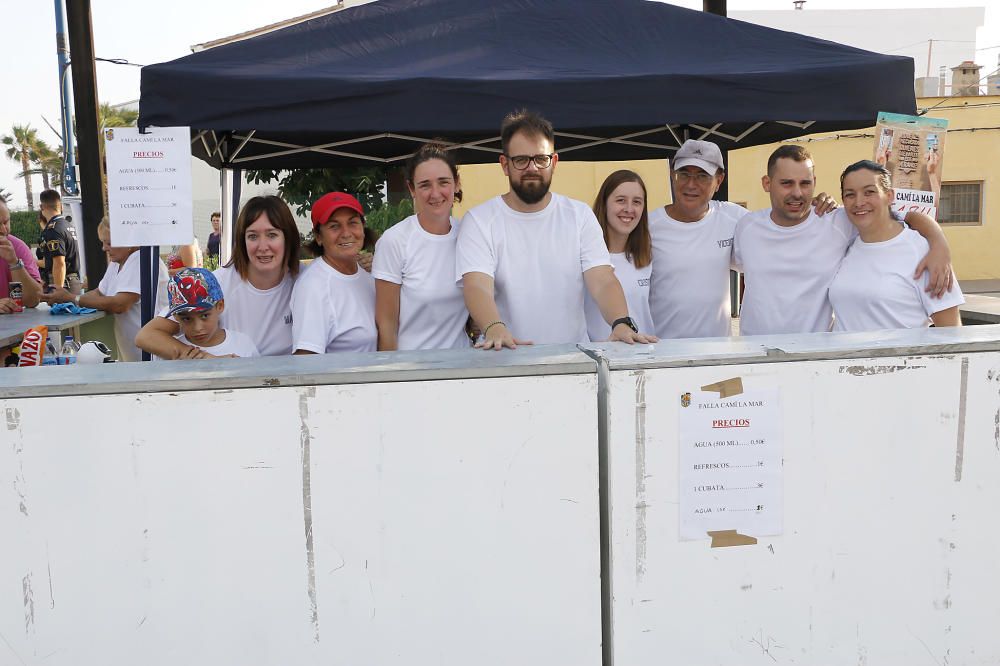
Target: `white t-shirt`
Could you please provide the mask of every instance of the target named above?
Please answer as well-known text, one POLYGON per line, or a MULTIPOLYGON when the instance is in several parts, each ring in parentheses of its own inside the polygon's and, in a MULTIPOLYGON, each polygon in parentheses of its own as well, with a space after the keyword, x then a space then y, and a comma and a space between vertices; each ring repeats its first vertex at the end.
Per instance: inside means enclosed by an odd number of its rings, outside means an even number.
POLYGON ((292 296, 293 330, 293 348, 318 353, 376 351, 377 335, 375 321, 375 278, 359 267, 354 275, 344 275, 330 265, 320 256, 306 268, 296 281, 292 296))
MULTIPOLYGON (((651 265, 638 269, 626 257, 626 253, 612 253, 610 257, 615 274, 622 286, 626 298, 629 314, 641 333, 651 333, 654 329, 649 300, 651 265)), ((599 342, 607 340, 612 332, 610 326, 604 319, 596 302, 588 292, 585 297, 585 310, 588 333, 591 341, 599 342)))
POLYGON ((233 354, 245 358, 259 357, 260 355, 256 346, 251 338, 247 335, 238 331, 230 330, 224 330, 225 338, 222 342, 215 346, 207 347, 197 345, 191 342, 182 334, 175 336, 179 341, 186 345, 197 347, 208 353, 218 356, 222 356, 233 354))
POLYGON ((738 223, 734 237, 734 257, 736 265, 745 273, 745 291, 740 316, 741 335, 819 332, 830 331, 832 322, 832 310, 828 296, 829 286, 857 232, 842 208, 821 217, 812 212, 806 220, 792 227, 782 227, 773 222, 770 208, 746 214, 738 223))
MULTIPOLYGON (((99 293, 111 297, 123 292, 141 294, 141 273, 140 250, 130 254, 122 266, 115 262, 109 262, 105 273, 98 286, 99 293)), ((135 302, 125 313, 114 315, 114 330, 120 361, 141 361, 141 352, 135 344, 135 338, 141 327, 141 299, 135 302)), ((162 260, 158 259, 159 267, 154 314, 167 308, 167 290, 168 270, 162 260)))
POLYGON ((835 312, 834 331, 862 331, 927 327, 930 323, 929 315, 965 303, 956 278, 953 288, 939 299, 932 298, 925 290, 930 278, 926 270, 919 279, 913 279, 914 270, 929 250, 929 244, 919 233, 905 228, 900 234, 887 241, 866 243, 859 237, 854 241, 829 289, 829 297, 835 312))
POLYGON ((415 214, 387 229, 376 245, 372 273, 374 278, 400 285, 398 349, 403 350, 468 348, 470 343, 464 328, 468 317, 461 285, 455 283, 454 272, 458 223, 452 218, 450 233, 443 235, 431 234, 422 228, 415 214))
POLYGON ((709 201, 709 211, 704 218, 696 222, 681 222, 669 216, 663 207, 648 211, 653 250, 650 301, 656 336, 661 338, 722 337, 730 335, 731 313, 729 272, 732 265, 732 248, 734 231, 738 220, 748 212, 741 206, 729 202, 709 201))
POLYGON ((460 224, 457 248, 456 279, 460 281, 467 272, 481 272, 494 278, 495 300, 501 317, 515 338, 531 341, 536 344, 589 342, 584 311, 585 286, 583 273, 591 268, 612 265, 600 226, 590 208, 584 203, 553 193, 550 202, 542 211, 531 213, 515 212, 498 196, 470 210, 460 224))
POLYGON ((275 356, 292 354, 292 321, 291 298, 294 282, 290 274, 286 274, 279 284, 267 290, 257 289, 248 281, 241 278, 234 266, 218 268, 213 272, 222 289, 225 307, 220 319, 220 325, 228 331, 238 331, 249 336, 262 356, 275 356))

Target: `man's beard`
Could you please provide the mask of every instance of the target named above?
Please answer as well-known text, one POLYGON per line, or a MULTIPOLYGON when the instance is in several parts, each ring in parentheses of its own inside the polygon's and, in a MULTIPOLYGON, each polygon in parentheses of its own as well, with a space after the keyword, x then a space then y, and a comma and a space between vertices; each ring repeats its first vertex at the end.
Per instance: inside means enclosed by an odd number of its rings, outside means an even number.
POLYGON ((517 183, 511 180, 510 185, 511 189, 517 196, 520 200, 526 204, 531 205, 538 203, 547 195, 551 184, 551 179, 546 180, 541 177, 535 181, 535 179, 523 180, 517 183))

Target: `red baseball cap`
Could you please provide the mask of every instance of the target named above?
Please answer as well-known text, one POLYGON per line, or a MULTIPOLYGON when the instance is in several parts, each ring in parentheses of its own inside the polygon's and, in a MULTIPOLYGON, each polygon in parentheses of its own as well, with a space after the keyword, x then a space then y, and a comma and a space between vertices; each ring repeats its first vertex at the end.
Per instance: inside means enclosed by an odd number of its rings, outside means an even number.
POLYGON ((311 211, 311 218, 314 228, 327 222, 332 213, 341 208, 347 208, 356 212, 364 219, 364 212, 362 207, 358 200, 353 196, 349 194, 341 192, 332 192, 324 195, 314 202, 311 211))

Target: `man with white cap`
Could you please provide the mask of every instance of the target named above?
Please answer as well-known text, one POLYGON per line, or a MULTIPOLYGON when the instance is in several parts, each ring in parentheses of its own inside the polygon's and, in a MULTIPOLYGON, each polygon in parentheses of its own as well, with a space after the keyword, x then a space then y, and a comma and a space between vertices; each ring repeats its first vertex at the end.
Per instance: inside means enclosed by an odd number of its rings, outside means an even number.
POLYGON ((673 203, 649 211, 649 227, 652 239, 653 255, 650 291, 650 304, 657 337, 664 338, 713 337, 730 335, 729 271, 732 261, 732 242, 736 223, 747 211, 743 207, 729 202, 712 200, 726 176, 721 151, 715 143, 689 139, 680 147, 671 163, 670 178, 672 182, 673 203))

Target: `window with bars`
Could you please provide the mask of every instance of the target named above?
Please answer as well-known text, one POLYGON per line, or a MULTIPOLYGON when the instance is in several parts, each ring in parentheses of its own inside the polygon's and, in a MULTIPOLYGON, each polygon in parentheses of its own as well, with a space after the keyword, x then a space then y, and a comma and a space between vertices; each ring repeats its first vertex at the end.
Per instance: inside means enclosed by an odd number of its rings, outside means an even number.
POLYGON ((941 197, 938 208, 937 220, 942 224, 981 225, 982 195, 982 181, 976 182, 961 182, 943 183, 941 189, 941 197))

